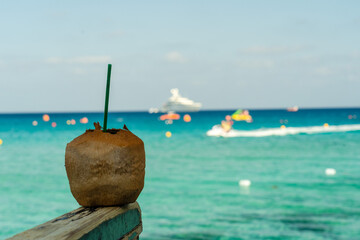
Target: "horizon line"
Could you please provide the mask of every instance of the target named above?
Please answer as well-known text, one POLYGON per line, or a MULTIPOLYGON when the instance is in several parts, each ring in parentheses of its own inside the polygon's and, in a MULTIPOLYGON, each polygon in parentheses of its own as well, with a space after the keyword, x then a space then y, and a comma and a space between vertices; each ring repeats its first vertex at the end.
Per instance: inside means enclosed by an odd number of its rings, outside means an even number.
MULTIPOLYGON (((0 112, 0 115, 23 114, 65 114, 72 113, 76 114, 85 113, 95 114, 99 113, 103 113, 103 111, 76 111, 78 110, 70 111, 63 111, 59 110, 61 111, 38 111, 30 112, 32 111, 16 112, 0 112)), ((235 111, 239 109, 246 109, 250 111, 272 111, 285 110, 285 111, 289 108, 229 108, 223 109, 204 109, 197 112, 200 112, 225 111, 235 111)), ((299 106, 299 111, 304 110, 310 110, 331 109, 335 110, 338 109, 360 109, 360 106, 356 106, 350 107, 349 106, 343 107, 333 107, 329 106, 331 107, 304 107, 300 108, 299 106)), ((144 113, 144 112, 148 113, 148 110, 116 110, 114 111, 109 111, 109 113, 144 113)), ((183 112, 185 113, 192 113, 190 112, 183 112)), ((158 113, 164 113, 159 111, 158 113)), ((157 113, 152 113, 155 114, 157 113)))

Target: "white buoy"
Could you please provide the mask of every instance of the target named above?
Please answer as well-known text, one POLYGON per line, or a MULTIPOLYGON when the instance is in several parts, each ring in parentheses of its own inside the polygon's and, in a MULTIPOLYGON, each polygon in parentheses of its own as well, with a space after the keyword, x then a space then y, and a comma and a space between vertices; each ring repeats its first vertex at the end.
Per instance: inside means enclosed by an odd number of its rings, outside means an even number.
POLYGON ((336 170, 332 168, 328 168, 325 170, 325 174, 329 176, 335 175, 336 174, 336 170))
POLYGON ((239 181, 239 186, 244 187, 249 187, 251 185, 251 181, 246 179, 242 180, 239 181))

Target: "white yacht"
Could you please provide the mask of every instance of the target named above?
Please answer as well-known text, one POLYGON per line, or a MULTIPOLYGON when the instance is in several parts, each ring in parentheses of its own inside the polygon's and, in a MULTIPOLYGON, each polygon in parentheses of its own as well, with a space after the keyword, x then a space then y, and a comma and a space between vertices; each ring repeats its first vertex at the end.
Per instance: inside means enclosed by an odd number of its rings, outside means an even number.
POLYGON ((195 112, 199 111, 202 105, 202 104, 181 96, 179 93, 179 89, 175 88, 174 88, 170 90, 170 91, 172 95, 168 100, 163 106, 161 109, 162 112, 167 112, 171 111, 176 112, 195 112))

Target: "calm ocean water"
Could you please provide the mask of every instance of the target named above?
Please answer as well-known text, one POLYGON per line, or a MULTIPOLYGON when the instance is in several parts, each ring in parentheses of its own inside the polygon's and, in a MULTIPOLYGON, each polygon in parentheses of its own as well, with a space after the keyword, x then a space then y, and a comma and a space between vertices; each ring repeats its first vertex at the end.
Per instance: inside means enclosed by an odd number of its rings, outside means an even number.
MULTIPOLYGON (((158 120, 160 114, 149 114, 144 112, 122 113, 110 113, 108 127, 119 128, 124 124, 145 142, 146 154, 146 172, 145 187, 138 200, 142 209, 144 229, 140 239, 334 239, 360 239, 360 126, 360 109, 318 109, 293 112, 282 110, 250 110, 254 123, 235 122, 234 129, 250 131, 250 137, 239 136, 234 138, 208 137, 205 133, 232 111, 205 111, 191 114, 192 120, 189 124, 179 119, 169 126, 158 120), (285 136, 276 136, 282 121, 286 122, 285 136), (245 179, 251 180, 251 187, 239 187, 239 181, 245 179), (329 176, 324 173, 327 168, 336 169, 336 175, 329 176), (275 135, 259 137, 259 133, 273 131, 275 135), (172 131, 172 138, 165 138, 165 131, 172 131), (331 128, 321 130, 324 123, 328 123, 331 128), (349 120, 349 115, 358 117, 349 120)), ((64 165, 64 157, 66 144, 92 126, 92 122, 103 120, 102 113, 66 113, 61 114, 50 114, 50 122, 42 122, 42 114, 22 114, 0 115, 0 139, 4 140, 0 148, 0 239, 6 238, 79 207, 70 192, 64 165), (80 124, 79 119, 86 116, 89 120, 89 124, 80 124), (76 125, 66 125, 68 119, 76 119, 76 125), (51 122, 57 122, 56 128, 51 127, 51 122), (39 121, 37 126, 31 125, 34 120, 39 121)))

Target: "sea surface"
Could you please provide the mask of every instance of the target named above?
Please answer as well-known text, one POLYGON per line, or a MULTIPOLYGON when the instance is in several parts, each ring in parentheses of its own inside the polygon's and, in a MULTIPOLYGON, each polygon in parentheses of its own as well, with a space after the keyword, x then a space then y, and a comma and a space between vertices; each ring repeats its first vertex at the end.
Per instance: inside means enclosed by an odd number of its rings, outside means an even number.
MULTIPOLYGON (((206 136, 206 132, 234 111, 203 111, 191 114, 191 122, 183 122, 182 118, 168 125, 158 119, 161 114, 150 114, 146 112, 121 112, 109 114, 108 128, 119 128, 126 124, 129 129, 144 141, 146 152, 146 168, 145 187, 138 200, 142 210, 143 228, 141 239, 288 239, 314 239, 354 240, 360 237, 360 109, 300 109, 297 113, 284 110, 249 110, 253 118, 253 123, 235 122, 234 127, 239 133, 231 138, 206 136), (240 180, 250 180, 251 186, 239 186, 240 180), (331 172, 336 175, 326 175, 326 169, 331 172), (166 137, 167 130, 172 133, 171 137, 166 137), (326 122, 330 127, 323 127, 326 122), (282 124, 287 128, 280 129, 282 124)), ((89 128, 93 128, 92 122, 103 122, 103 113, 49 113, 50 121, 45 123, 42 119, 43 113, 35 114, 0 114, 0 204, 0 239, 4 239, 79 207, 70 191, 64 165, 65 145, 89 128), (86 116, 90 122, 84 125, 78 121, 86 116), (67 120, 76 120, 75 125, 68 125, 67 120), (33 121, 37 121, 38 125, 33 127, 33 121), (56 128, 50 125, 56 121, 56 128)))

